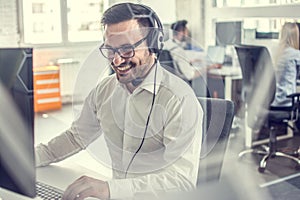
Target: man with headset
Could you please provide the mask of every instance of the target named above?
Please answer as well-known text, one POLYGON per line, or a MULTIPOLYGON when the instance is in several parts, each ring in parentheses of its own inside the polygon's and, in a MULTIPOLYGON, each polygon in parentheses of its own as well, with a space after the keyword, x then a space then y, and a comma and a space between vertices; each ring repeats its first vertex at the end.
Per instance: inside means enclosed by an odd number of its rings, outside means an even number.
POLYGON ((101 21, 104 27, 104 42, 100 48, 101 53, 108 59, 115 73, 104 79, 92 90, 85 100, 80 116, 73 122, 71 127, 60 135, 50 140, 47 145, 41 144, 36 147, 36 166, 45 166, 64 159, 84 149, 101 135, 103 134, 112 160, 113 180, 104 181, 85 176, 81 177, 69 186, 64 193, 63 199, 83 199, 90 196, 102 199, 142 199, 148 195, 157 197, 165 192, 186 191, 192 189, 196 186, 202 136, 202 122, 203 112, 192 89, 180 79, 163 69, 157 60, 163 45, 163 32, 161 23, 155 12, 148 7, 140 4, 122 3, 111 7, 105 12, 101 21))
POLYGON ((180 45, 183 49, 188 50, 203 51, 203 49, 192 44, 190 40, 190 32, 187 26, 188 21, 186 20, 179 20, 171 24, 171 29, 173 32, 173 37, 174 41, 180 45))

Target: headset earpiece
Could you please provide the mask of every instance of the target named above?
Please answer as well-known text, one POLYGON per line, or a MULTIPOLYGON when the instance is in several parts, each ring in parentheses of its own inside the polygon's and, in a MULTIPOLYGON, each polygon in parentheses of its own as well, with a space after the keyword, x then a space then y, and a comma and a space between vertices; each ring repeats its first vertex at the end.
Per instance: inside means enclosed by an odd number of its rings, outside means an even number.
POLYGON ((151 53, 160 54, 158 53, 162 50, 164 43, 163 45, 164 40, 164 36, 162 30, 160 30, 157 28, 151 28, 151 30, 149 32, 147 40, 147 44, 151 53))
POLYGON ((161 30, 158 37, 158 49, 160 52, 163 48, 164 44, 164 37, 163 30, 161 30))
MULTIPOLYGON (((149 16, 152 27, 150 27, 151 29, 149 32, 147 40, 147 44, 150 52, 158 55, 161 51, 164 45, 164 37, 163 26, 160 20, 157 15, 150 7, 140 4, 138 4, 142 7, 148 10, 149 12, 149 16)), ((145 17, 144 15, 143 17, 145 17)))

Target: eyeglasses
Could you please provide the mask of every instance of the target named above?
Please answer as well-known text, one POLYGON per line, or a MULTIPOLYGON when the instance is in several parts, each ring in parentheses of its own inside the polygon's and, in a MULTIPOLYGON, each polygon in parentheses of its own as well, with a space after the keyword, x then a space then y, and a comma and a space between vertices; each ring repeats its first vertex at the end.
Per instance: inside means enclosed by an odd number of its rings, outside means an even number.
POLYGON ((120 57, 125 58, 129 58, 134 57, 135 53, 135 48, 141 44, 141 43, 147 39, 147 36, 146 36, 134 44, 130 45, 124 45, 120 47, 116 48, 109 47, 105 47, 103 43, 99 49, 101 53, 105 58, 109 59, 113 59, 115 55, 116 51, 120 57))

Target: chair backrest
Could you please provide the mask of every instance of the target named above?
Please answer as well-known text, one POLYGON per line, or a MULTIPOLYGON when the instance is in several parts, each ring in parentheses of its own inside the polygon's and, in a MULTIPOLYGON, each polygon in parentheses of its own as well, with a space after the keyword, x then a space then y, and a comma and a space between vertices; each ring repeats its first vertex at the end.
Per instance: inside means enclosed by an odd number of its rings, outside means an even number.
POLYGON ((271 104, 274 98, 276 87, 275 72, 273 66, 272 60, 270 54, 268 50, 265 46, 245 45, 235 45, 236 52, 237 54, 241 69, 243 78, 242 81, 242 99, 247 106, 246 111, 248 116, 247 119, 248 126, 251 128, 260 128, 264 122, 265 117, 266 119, 266 114, 265 110, 269 110, 271 104))
POLYGON ((205 183, 212 181, 219 181, 221 173, 225 154, 233 119, 234 115, 234 103, 229 100, 214 98, 198 97, 198 101, 199 101, 202 107, 204 112, 203 127, 203 138, 200 159, 200 163, 198 173, 198 179, 197 184, 205 183))
POLYGON ((177 71, 176 70, 174 61, 171 55, 169 50, 165 49, 162 49, 160 53, 158 58, 160 63, 163 67, 169 71, 174 74, 177 74, 177 71))
POLYGON ((191 83, 183 74, 179 68, 177 63, 173 58, 171 54, 171 51, 179 47, 177 47, 177 46, 170 49, 162 49, 159 55, 158 59, 162 67, 166 69, 168 71, 179 77, 189 84, 190 86, 191 84, 191 83))

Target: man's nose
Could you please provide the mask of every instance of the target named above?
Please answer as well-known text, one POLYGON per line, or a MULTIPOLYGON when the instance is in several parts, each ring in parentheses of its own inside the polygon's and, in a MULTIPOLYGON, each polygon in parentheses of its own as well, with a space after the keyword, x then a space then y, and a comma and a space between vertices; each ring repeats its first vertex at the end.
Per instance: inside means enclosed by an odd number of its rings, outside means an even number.
POLYGON ((115 66, 119 66, 123 61, 124 63, 124 58, 121 57, 118 53, 119 52, 115 52, 113 59, 113 61, 112 61, 115 66))

